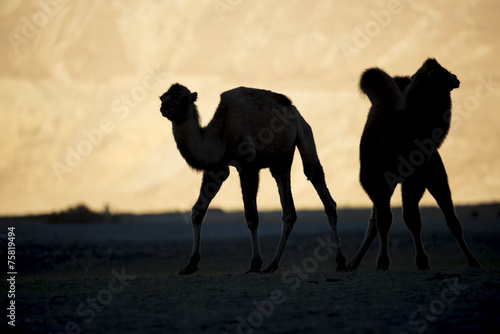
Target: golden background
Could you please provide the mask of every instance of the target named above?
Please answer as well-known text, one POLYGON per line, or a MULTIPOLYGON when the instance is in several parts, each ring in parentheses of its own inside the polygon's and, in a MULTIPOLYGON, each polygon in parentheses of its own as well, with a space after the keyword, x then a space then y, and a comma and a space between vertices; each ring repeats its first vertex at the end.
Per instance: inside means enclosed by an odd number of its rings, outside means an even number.
MULTIPOLYGON (((231 0, 181 1, 78 1, 63 0, 17 1, 0 2, 0 215, 50 212, 83 202, 99 211, 108 204, 112 211, 145 212, 151 211, 189 210, 198 195, 202 175, 191 170, 179 154, 172 136, 170 122, 160 115, 158 97, 176 81, 199 93, 198 106, 204 125, 211 119, 223 91, 239 86, 248 86, 273 90, 288 95, 312 127, 329 188, 339 207, 371 205, 358 181, 358 143, 370 103, 361 95, 357 86, 360 74, 367 67, 378 66, 393 74, 413 74, 427 57, 434 57, 461 80, 461 88, 452 92, 454 113, 451 131, 441 150, 456 204, 500 201, 500 158, 499 137, 500 73, 498 64, 500 51, 500 2, 496 1, 298 1, 231 0)), ((303 176, 300 158, 296 158, 292 173, 292 185, 296 206, 300 209, 320 208, 321 204, 313 188, 303 176)), ((232 174, 211 206, 228 210, 242 209, 237 171, 231 169, 232 174)), ((278 209, 279 203, 276 185, 267 170, 262 174, 258 202, 260 209, 278 209)), ((423 200, 424 205, 435 203, 427 194, 423 200)), ((401 201, 396 193, 393 203, 401 201)))

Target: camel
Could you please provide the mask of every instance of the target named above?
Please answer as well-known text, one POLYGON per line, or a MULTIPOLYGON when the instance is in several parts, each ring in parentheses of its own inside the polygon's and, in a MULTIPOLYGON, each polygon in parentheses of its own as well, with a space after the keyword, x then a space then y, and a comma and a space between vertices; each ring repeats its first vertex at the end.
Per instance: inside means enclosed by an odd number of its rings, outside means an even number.
POLYGON ((220 102, 212 119, 205 127, 201 127, 199 113, 196 105, 197 95, 181 84, 174 84, 160 98, 162 115, 172 122, 173 135, 181 154, 191 168, 203 172, 202 183, 198 199, 192 209, 191 218, 193 233, 193 245, 187 266, 180 271, 180 275, 187 275, 196 271, 201 257, 200 249, 202 224, 210 203, 219 190, 222 184, 229 177, 229 166, 235 167, 239 173, 244 207, 244 217, 251 236, 252 255, 249 272, 261 272, 263 260, 260 252, 258 234, 259 218, 256 201, 259 182, 259 170, 268 167, 277 184, 282 208, 282 228, 280 240, 273 259, 264 272, 271 273, 276 271, 297 217, 291 190, 290 171, 296 146, 302 158, 304 173, 319 195, 332 230, 337 253, 336 258, 337 270, 345 270, 345 259, 337 226, 337 216, 336 205, 326 185, 324 173, 317 154, 312 130, 287 96, 266 90, 242 87, 232 89, 221 94, 220 102))
POLYGON ((389 270, 388 235, 392 222, 392 212, 390 206, 390 200, 397 184, 402 183, 403 220, 412 234, 416 253, 415 262, 418 269, 423 270, 430 269, 429 260, 423 245, 421 235, 421 219, 418 204, 426 189, 430 192, 443 212, 448 226, 467 260, 470 267, 480 267, 479 263, 472 255, 465 241, 461 224, 455 213, 446 171, 438 150, 449 131, 451 118, 451 91, 459 87, 460 83, 457 77, 442 67, 435 59, 429 58, 412 77, 392 77, 379 68, 368 69, 361 75, 360 88, 369 98, 372 104, 360 143, 360 182, 373 203, 372 213, 363 243, 355 256, 348 264, 348 270, 356 270, 375 237, 379 234, 380 242, 376 269, 381 270, 389 270))

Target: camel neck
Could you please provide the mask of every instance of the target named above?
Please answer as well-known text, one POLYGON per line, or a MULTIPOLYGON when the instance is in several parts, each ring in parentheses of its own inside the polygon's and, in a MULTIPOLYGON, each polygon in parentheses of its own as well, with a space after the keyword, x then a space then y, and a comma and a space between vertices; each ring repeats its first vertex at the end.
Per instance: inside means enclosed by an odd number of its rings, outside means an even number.
POLYGON ((221 163, 222 158, 224 154, 223 146, 216 133, 212 133, 208 127, 201 127, 199 119, 198 112, 194 107, 187 119, 180 123, 173 123, 173 134, 179 150, 181 154, 189 165, 193 168, 199 170, 208 170, 221 163))

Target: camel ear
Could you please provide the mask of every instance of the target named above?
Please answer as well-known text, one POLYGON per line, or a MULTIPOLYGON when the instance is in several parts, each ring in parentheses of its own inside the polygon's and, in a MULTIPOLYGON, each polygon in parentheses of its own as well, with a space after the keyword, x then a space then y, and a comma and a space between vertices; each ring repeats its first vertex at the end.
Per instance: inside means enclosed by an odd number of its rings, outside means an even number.
POLYGON ((197 92, 195 92, 191 94, 191 101, 192 103, 196 101, 197 99, 197 92))

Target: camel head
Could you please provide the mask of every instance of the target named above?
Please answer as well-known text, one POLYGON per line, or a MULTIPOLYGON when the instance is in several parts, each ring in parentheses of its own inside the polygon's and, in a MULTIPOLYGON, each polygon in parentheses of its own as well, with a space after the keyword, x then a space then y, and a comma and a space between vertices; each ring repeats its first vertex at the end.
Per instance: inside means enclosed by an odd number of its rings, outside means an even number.
POLYGON ((177 83, 171 86, 168 91, 161 96, 160 99, 162 103, 160 109, 162 115, 168 119, 173 122, 181 122, 188 118, 190 109, 189 106, 195 102, 197 98, 197 92, 192 93, 184 86, 177 83))
POLYGON ((421 85, 433 91, 451 91, 456 88, 459 88, 460 82, 457 77, 457 76, 451 73, 440 65, 435 59, 429 57, 424 63, 420 69, 412 76, 412 80, 417 80, 422 82, 421 85))

